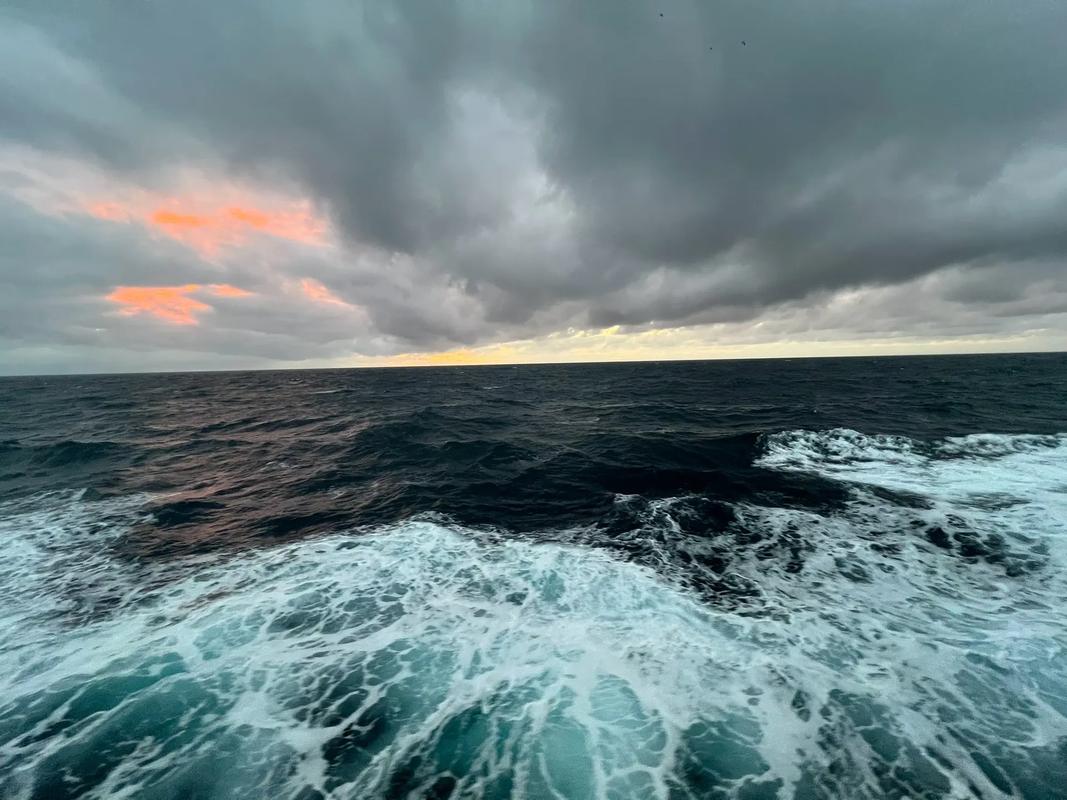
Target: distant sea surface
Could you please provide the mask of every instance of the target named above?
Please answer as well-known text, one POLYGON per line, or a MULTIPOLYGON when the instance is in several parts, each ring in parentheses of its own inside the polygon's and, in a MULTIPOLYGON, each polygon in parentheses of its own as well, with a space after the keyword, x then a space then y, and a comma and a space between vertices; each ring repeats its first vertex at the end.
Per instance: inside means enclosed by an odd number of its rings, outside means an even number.
POLYGON ((70 798, 532 798, 740 798, 1067 798, 1067 355, 1029 355, 12 378, 0 379, 0 798, 70 798))

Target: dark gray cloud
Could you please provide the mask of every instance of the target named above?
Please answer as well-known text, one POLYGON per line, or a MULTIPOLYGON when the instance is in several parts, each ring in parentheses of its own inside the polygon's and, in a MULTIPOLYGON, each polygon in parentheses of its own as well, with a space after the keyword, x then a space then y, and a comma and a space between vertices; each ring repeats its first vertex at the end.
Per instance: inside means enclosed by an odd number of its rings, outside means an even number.
MULTIPOLYGON (((589 326, 670 326, 796 319, 797 308, 828 315, 823 300, 841 292, 903 286, 945 293, 935 305, 915 301, 881 315, 906 335, 982 334, 1020 328, 997 320, 1055 315, 1067 281, 1067 86, 1067 5, 1050 0, 1014 4, 961 2, 645 3, 427 3, 99 3, 84 7, 31 3, 5 7, 0 35, 0 148, 84 163, 128 185, 161 187, 182 167, 304 195, 337 226, 341 244, 324 254, 287 250, 228 260, 224 275, 178 244, 140 241, 135 229, 104 230, 96 221, 41 215, 18 199, 0 205, 6 316, 0 336, 32 348, 76 344, 135 350, 170 347, 210 355, 286 360, 469 346, 589 326), (257 292, 255 301, 222 303, 177 345, 145 319, 108 319, 104 296, 115 284, 170 285, 229 282, 257 292), (282 288, 312 276, 353 306, 349 313, 294 303, 282 288)), ((867 307, 850 329, 865 336, 873 311, 867 307)), ((17 170, 0 187, 24 199, 17 170)))

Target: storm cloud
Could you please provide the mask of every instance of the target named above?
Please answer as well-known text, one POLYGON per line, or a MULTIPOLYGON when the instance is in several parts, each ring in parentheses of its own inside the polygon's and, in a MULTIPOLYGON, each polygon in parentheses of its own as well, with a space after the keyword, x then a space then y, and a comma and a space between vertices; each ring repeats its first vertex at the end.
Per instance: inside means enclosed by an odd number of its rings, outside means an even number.
POLYGON ((1067 111, 1067 5, 1059 2, 811 2, 793 3, 255 3, 13 4, 0 13, 0 370, 268 365, 472 348, 618 326, 623 333, 691 329, 712 341, 1026 336, 1036 331, 1055 345, 1067 329, 1067 111), (187 298, 186 316, 161 314, 153 299, 187 298), (160 295, 115 294, 119 287, 159 288, 160 295), (141 307, 115 299, 148 296, 141 307))

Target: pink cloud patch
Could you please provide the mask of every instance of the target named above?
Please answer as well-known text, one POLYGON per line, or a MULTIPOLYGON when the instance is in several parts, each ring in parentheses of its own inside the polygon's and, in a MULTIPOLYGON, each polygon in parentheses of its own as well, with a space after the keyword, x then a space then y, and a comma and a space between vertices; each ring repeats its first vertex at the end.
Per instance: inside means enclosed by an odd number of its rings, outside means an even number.
POLYGON ((346 307, 351 305, 336 295, 319 281, 312 278, 303 278, 300 283, 300 287, 305 296, 314 301, 319 303, 337 305, 346 307))
POLYGON ((105 298, 120 306, 119 313, 128 316, 146 314, 169 323, 179 325, 198 325, 197 315, 212 309, 210 305, 192 296, 197 293, 206 293, 217 297, 236 298, 249 296, 254 293, 226 284, 213 284, 205 286, 200 284, 188 284, 179 286, 118 286, 105 298))
POLYGON ((84 209, 87 213, 99 219, 115 222, 128 222, 130 217, 128 210, 119 203, 113 202, 101 201, 91 202, 85 204, 84 209))
POLYGON ((261 234, 309 245, 321 245, 325 243, 326 224, 316 217, 302 204, 283 210, 265 210, 254 207, 232 206, 201 211, 184 207, 181 202, 173 202, 168 206, 158 208, 142 219, 155 229, 195 250, 207 258, 216 256, 223 247, 244 245, 252 234, 261 234))
POLYGON ((206 287, 214 296, 236 298, 252 296, 255 293, 227 284, 211 284, 206 287))
POLYGON ((311 246, 324 246, 328 239, 328 226, 325 220, 315 215, 308 201, 282 200, 276 197, 257 198, 232 188, 220 190, 220 197, 213 201, 203 196, 189 196, 161 198, 142 193, 131 194, 127 199, 91 199, 82 201, 78 207, 81 212, 104 221, 116 223, 138 223, 181 243, 208 259, 217 257, 224 248, 243 246, 254 236, 267 236, 311 246))

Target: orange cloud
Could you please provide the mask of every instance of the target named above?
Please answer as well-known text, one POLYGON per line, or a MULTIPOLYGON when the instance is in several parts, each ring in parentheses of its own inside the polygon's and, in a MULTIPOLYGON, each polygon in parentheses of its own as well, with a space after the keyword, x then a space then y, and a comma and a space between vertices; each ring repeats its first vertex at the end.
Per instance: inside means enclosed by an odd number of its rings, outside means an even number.
POLYGON ((148 219, 153 223, 159 226, 180 228, 199 227, 204 227, 210 224, 211 220, 207 217, 203 217, 190 214, 185 214, 159 209, 152 214, 148 219))
POLYGON ((250 296, 255 293, 243 289, 226 284, 210 284, 207 288, 214 296, 235 298, 250 296))
POLYGON ((212 209, 200 212, 179 208, 180 202, 172 201, 171 207, 158 207, 147 216, 147 223, 168 236, 190 247, 208 258, 215 257, 222 248, 244 244, 253 232, 310 245, 323 245, 327 225, 302 205, 287 210, 275 211, 263 210, 255 207, 233 206, 212 209))
POLYGON ((304 278, 300 283, 301 289, 306 296, 316 302, 349 307, 349 304, 337 296, 320 282, 312 278, 304 278))
POLYGON ((175 324, 186 325, 197 325, 196 313, 208 310, 210 306, 188 295, 200 288, 196 283, 183 286, 163 287, 118 287, 105 298, 121 305, 120 314, 131 315, 145 313, 175 324))
POLYGON ((313 216, 307 208, 303 207, 286 211, 269 212, 233 206, 224 211, 230 220, 276 237, 283 238, 311 245, 319 245, 323 244, 326 227, 324 221, 313 216))
POLYGON ((198 325, 197 314, 210 310, 213 307, 189 295, 205 290, 212 295, 220 297, 242 297, 251 296, 251 292, 226 284, 213 284, 206 286, 199 284, 187 284, 182 286, 154 287, 120 286, 107 295, 106 299, 120 305, 119 313, 130 316, 144 313, 173 324, 184 325, 198 325))
MULTIPOLYGON (((327 223, 313 213, 308 202, 265 197, 258 199, 246 198, 237 203, 217 199, 213 202, 194 196, 161 199, 144 193, 138 193, 125 200, 93 199, 82 201, 79 206, 82 212, 109 222, 138 222, 191 248, 206 258, 215 258, 223 248, 243 245, 254 235, 264 235, 312 246, 326 245, 328 230, 327 223)), ((246 192, 223 188, 218 192, 227 198, 243 197, 246 192)))
POLYGON ((124 222, 129 220, 129 213, 121 204, 113 202, 99 201, 94 202, 90 201, 84 205, 84 210, 92 216, 104 220, 116 222, 124 222))

